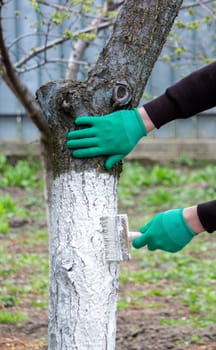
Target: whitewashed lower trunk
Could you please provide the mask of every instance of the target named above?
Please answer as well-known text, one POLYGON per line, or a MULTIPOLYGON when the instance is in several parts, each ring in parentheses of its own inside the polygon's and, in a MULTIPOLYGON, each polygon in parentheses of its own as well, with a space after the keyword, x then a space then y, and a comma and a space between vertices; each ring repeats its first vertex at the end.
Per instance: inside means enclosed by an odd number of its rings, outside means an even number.
POLYGON ((53 183, 50 213, 50 288, 49 321, 49 350, 111 350, 115 349, 116 325, 116 311, 119 267, 119 263, 107 263, 105 259, 105 251, 103 239, 103 233, 100 221, 101 216, 117 214, 117 178, 109 173, 97 173, 97 169, 88 169, 90 171, 65 173, 56 178, 53 183))

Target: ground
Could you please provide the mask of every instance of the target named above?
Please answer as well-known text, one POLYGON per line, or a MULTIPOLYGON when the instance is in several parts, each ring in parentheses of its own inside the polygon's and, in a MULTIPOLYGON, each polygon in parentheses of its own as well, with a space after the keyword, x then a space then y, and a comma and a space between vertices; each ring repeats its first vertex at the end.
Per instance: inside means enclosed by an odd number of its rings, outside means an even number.
MULTIPOLYGON (((10 231, 0 237, 0 244, 2 256, 0 260, 2 271, 0 275, 1 298, 0 311, 16 315, 26 315, 27 319, 18 318, 14 321, 1 320, 0 327, 0 350, 43 350, 47 349, 47 306, 46 301, 47 295, 45 290, 47 286, 46 282, 42 283, 39 279, 40 275, 44 274, 44 267, 42 268, 39 260, 48 258, 48 248, 46 232, 46 220, 40 212, 44 210, 37 190, 28 190, 17 187, 1 187, 0 196, 10 195, 22 207, 33 213, 28 217, 21 215, 9 217, 10 231), (30 255, 32 260, 28 260, 30 255)), ((191 316, 191 310, 185 305, 181 303, 177 294, 169 295, 165 293, 168 284, 172 285, 173 281, 161 278, 155 285, 155 290, 160 292, 150 293, 143 297, 143 293, 154 289, 151 284, 127 280, 120 283, 119 297, 127 301, 130 307, 120 307, 118 312, 117 335, 117 341, 116 350, 167 350, 171 349, 180 350, 216 350, 216 324, 212 323, 205 327, 196 328, 191 324, 183 322, 191 316), (162 319, 170 320, 177 319, 184 321, 178 324, 161 323, 162 319), (142 296, 134 302, 125 297, 134 294, 142 296)), ((136 253, 130 262, 123 263, 121 269, 130 273, 140 269, 140 258, 136 253)), ((202 250, 198 253, 200 260, 205 259, 207 252, 202 250)), ((210 247, 214 240, 213 235, 208 235, 204 238, 209 241, 210 247)), ((160 261, 157 265, 160 269, 160 261)))

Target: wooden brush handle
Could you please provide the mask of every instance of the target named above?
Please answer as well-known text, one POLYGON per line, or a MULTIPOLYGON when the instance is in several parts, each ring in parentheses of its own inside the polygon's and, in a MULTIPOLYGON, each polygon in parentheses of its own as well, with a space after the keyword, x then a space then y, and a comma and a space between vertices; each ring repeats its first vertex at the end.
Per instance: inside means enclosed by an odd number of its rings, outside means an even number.
POLYGON ((130 242, 139 237, 142 233, 140 232, 131 232, 131 230, 128 234, 128 239, 130 242))

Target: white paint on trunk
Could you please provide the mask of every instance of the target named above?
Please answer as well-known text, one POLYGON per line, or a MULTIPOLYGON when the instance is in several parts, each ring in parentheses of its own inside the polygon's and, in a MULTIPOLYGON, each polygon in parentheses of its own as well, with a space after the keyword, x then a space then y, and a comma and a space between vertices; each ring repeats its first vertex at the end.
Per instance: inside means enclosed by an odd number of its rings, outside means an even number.
POLYGON ((52 195, 50 213, 50 292, 49 319, 49 350, 115 350, 116 322, 116 309, 119 269, 119 263, 106 263, 105 256, 102 227, 100 221, 100 216, 117 215, 117 177, 106 173, 99 173, 94 169, 78 173, 72 170, 71 173, 65 173, 55 179, 52 188, 52 195))

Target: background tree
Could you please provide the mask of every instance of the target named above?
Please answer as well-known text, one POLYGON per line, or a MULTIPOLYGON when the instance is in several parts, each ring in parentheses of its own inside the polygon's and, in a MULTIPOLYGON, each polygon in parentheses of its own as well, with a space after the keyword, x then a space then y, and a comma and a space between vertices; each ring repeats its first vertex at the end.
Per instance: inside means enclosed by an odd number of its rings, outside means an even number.
MULTIPOLYGON (((33 48, 30 56, 23 59, 15 67, 11 60, 3 35, 3 26, 0 27, 0 56, 2 67, 2 77, 25 107, 29 115, 41 133, 41 141, 46 169, 50 236, 50 268, 51 274, 49 324, 49 349, 114 349, 115 345, 116 315, 116 306, 119 266, 118 262, 106 263, 100 216, 117 214, 117 185, 120 168, 118 165, 111 173, 104 172, 103 159, 83 160, 71 160, 70 154, 65 145, 67 132, 74 127, 74 119, 81 114, 90 114, 99 115, 110 112, 116 108, 135 107, 139 102, 155 62, 158 57, 182 2, 169 0, 124 1, 116 19, 111 37, 99 56, 98 60, 89 72, 87 79, 82 82, 71 81, 51 82, 41 88, 37 94, 43 113, 33 95, 23 83, 16 71, 36 54, 45 53, 49 47, 48 38, 52 25, 61 24, 63 19, 69 15, 63 7, 43 1, 31 1, 36 11, 40 13, 40 5, 51 5, 57 10, 48 24, 43 48, 39 49, 33 48), (121 105, 120 97, 123 93, 130 97, 121 105), (117 99, 113 105, 113 91, 117 91, 117 99)), ((74 37, 74 33, 67 29, 58 44, 74 37)), ((96 26, 107 26, 109 21, 106 22, 96 26)), ((46 54, 43 55, 44 63, 47 63, 46 54)), ((4 4, 0 1, 1 12, 4 4)), ((92 28, 84 31, 92 32, 92 28)), ((56 41, 51 45, 57 45, 56 41)))
MULTIPOLYGON (((39 115, 38 105, 35 105, 34 94, 25 78, 28 74, 39 69, 43 69, 43 75, 47 74, 47 80, 55 79, 56 77, 53 67, 61 67, 61 78, 77 80, 82 80, 94 64, 97 57, 90 58, 85 53, 88 45, 98 45, 98 37, 106 40, 110 32, 116 14, 123 1, 119 0, 107 1, 93 1, 89 0, 79 1, 65 0, 62 5, 57 2, 46 1, 26 0, 26 4, 30 3, 35 16, 35 22, 29 16, 29 4, 25 13, 21 12, 23 8, 18 1, 6 0, 1 0, 1 16, 0 20, 1 32, 0 52, 1 66, 1 77, 13 92, 24 107, 28 115, 34 118, 35 113, 39 115), (25 33, 17 34, 17 37, 6 31, 7 26, 14 27, 14 15, 16 19, 15 27, 22 23, 25 28, 25 33), (14 13, 8 13, 7 9, 11 7, 14 3, 14 13), (60 57, 57 53, 58 47, 62 48, 60 57), (25 93, 20 93, 21 86, 25 93), (31 41, 30 47, 26 42, 31 41)), ((195 68, 199 65, 208 62, 214 58, 215 44, 215 0, 184 0, 181 10, 181 16, 175 22, 164 49, 159 59, 176 68, 181 68, 182 74, 186 74, 190 66, 195 68), (205 40, 202 39, 205 34, 205 40)))

